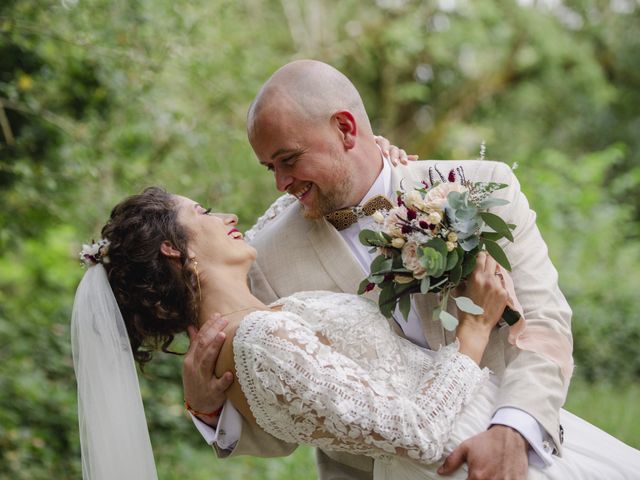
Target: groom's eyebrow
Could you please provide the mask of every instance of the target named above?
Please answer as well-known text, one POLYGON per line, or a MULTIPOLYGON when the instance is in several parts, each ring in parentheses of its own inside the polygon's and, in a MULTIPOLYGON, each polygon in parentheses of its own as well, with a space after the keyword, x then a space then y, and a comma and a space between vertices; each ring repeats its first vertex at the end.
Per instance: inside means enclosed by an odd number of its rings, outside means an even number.
POLYGON ((296 148, 293 149, 289 148, 281 148, 274 152, 270 157, 272 160, 281 155, 286 154, 297 154, 301 153, 301 150, 296 148))

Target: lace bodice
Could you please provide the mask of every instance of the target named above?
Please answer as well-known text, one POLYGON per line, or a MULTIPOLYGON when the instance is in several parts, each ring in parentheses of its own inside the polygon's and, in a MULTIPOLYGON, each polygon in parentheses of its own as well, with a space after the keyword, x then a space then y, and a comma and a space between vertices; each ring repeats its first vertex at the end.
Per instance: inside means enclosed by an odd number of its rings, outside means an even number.
POLYGON ((297 200, 295 196, 288 194, 284 194, 277 198, 268 208, 264 213, 249 230, 244 233, 244 238, 248 243, 252 243, 256 236, 271 222, 292 204, 297 200))
POLYGON ((259 311, 249 314, 240 324, 233 341, 237 375, 252 412, 261 428, 285 442, 311 444, 327 450, 338 450, 375 457, 402 455, 428 464, 439 459, 457 416, 487 375, 469 358, 459 353, 455 344, 442 348, 438 353, 425 350, 396 335, 373 302, 353 295, 327 292, 302 292, 279 301, 282 311, 259 311))

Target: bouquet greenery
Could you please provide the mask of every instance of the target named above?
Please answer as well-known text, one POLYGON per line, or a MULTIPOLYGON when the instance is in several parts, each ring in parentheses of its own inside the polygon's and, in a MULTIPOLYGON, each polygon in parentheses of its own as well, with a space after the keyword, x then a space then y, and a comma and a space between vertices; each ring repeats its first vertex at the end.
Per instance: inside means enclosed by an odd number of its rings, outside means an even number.
MULTIPOLYGON (((397 206, 387 211, 376 211, 373 216, 378 228, 361 230, 359 237, 362 244, 372 247, 371 253, 379 253, 371 263, 370 274, 360 285, 358 293, 362 294, 376 287, 380 288, 379 308, 386 317, 390 317, 398 305, 404 317, 408 319, 411 293, 439 293, 440 303, 434 314, 448 330, 454 330, 459 321, 445 310, 449 297, 453 298, 459 310, 479 315, 484 311, 467 297, 451 295, 454 289, 474 270, 478 253, 484 249, 506 270, 512 270, 507 257, 497 241, 503 238, 513 241, 512 232, 516 225, 509 225, 500 217, 487 211, 491 207, 508 204, 508 200, 492 197, 493 192, 505 188, 506 184, 467 181, 461 166, 450 171, 447 178, 436 169, 429 170, 429 182, 423 181, 420 187, 407 191, 397 191, 397 206)), ((510 325, 519 320, 519 314, 507 307, 502 318, 510 325)))

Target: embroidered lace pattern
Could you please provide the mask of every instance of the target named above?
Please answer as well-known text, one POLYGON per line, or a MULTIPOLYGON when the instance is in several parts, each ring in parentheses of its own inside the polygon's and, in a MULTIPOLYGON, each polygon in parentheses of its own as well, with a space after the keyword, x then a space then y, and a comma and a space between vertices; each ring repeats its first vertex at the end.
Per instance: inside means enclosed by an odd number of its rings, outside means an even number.
POLYGON ((287 208, 297 200, 293 195, 285 194, 275 200, 269 208, 265 212, 247 232, 245 232, 244 237, 247 242, 251 243, 255 237, 264 227, 278 216, 287 208))
POLYGON ((396 335, 373 302, 353 295, 327 292, 303 292, 279 301, 282 311, 256 311, 244 318, 233 340, 236 368, 240 384, 258 424, 267 432, 287 442, 311 444, 327 450, 338 450, 380 458, 400 454, 427 464, 440 459, 459 412, 487 377, 488 372, 479 368, 470 358, 459 353, 457 344, 448 345, 437 352, 429 352, 396 335))

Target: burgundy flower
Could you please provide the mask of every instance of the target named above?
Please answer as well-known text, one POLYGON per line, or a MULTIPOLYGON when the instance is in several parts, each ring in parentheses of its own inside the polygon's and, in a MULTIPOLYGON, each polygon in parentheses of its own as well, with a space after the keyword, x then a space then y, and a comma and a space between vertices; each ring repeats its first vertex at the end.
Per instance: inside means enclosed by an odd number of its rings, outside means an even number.
POLYGON ((455 182, 456 178, 456 173, 454 169, 451 169, 448 175, 448 181, 451 182, 455 182))
POLYGON ((423 220, 422 219, 419 223, 420 227, 424 229, 428 228, 430 227, 429 223, 423 220))
POLYGON ((401 229, 402 233, 406 235, 407 234, 411 233, 412 229, 409 225, 402 225, 401 229))
POLYGON ((370 284, 369 282, 365 288, 365 292, 368 292, 374 289, 375 288, 375 284, 370 282, 370 284))
POLYGON ((407 217, 409 221, 416 219, 417 215, 417 213, 415 210, 411 209, 407 209, 407 217))

